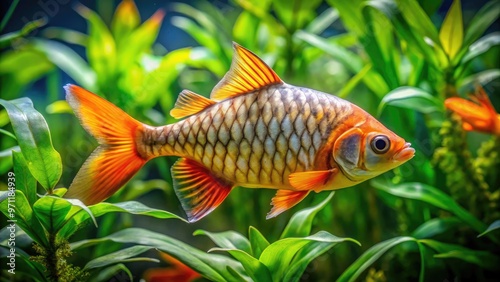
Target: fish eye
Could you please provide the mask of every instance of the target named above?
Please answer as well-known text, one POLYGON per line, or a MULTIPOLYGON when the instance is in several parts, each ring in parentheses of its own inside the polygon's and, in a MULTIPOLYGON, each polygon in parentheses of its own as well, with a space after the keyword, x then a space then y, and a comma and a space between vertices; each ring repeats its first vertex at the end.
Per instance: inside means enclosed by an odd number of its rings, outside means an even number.
POLYGON ((383 154, 387 152, 389 150, 390 146, 390 141, 388 137, 384 135, 378 135, 373 138, 371 142, 371 147, 374 152, 378 154, 383 154))

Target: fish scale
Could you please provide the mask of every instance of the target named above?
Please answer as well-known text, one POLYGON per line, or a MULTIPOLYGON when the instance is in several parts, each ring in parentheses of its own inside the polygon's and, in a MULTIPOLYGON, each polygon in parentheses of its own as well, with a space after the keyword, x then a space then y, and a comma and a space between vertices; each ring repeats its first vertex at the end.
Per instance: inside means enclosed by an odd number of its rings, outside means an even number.
POLYGON ((321 92, 285 85, 269 87, 249 94, 228 99, 175 124, 159 127, 150 132, 151 136, 146 140, 156 140, 155 155, 176 155, 188 158, 200 163, 217 175, 238 185, 251 187, 264 185, 271 188, 282 188, 289 185, 288 178, 290 173, 314 169, 316 154, 325 144, 335 124, 338 124, 352 112, 348 103, 333 96, 321 92), (323 115, 326 110, 333 114, 323 115))
POLYGON ((171 169, 174 190, 190 222, 199 220, 221 204, 235 186, 279 189, 271 201, 273 207, 266 218, 274 217, 297 204, 312 191, 339 189, 351 186, 398 166, 413 157, 414 151, 407 142, 386 128, 374 118, 355 105, 336 97, 318 91, 286 84, 257 55, 234 43, 235 54, 230 69, 219 83, 213 88, 209 99, 188 90, 182 90, 170 115, 181 120, 173 124, 159 127, 152 127, 135 120, 120 109, 96 95, 74 85, 66 85, 66 97, 85 129, 97 139, 100 145, 85 162, 72 183, 66 197, 81 199, 87 205, 97 203, 109 197, 122 186, 150 159, 160 156, 180 156, 171 169))

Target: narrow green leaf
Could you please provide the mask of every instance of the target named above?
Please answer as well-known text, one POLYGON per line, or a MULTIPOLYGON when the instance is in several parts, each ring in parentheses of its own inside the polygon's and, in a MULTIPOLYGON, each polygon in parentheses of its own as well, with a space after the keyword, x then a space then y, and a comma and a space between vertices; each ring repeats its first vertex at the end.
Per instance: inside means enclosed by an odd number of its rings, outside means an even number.
POLYGON ((485 85, 495 80, 500 77, 500 69, 490 69, 475 73, 457 82, 459 89, 474 89, 476 84, 483 85, 485 85))
POLYGON ((463 40, 463 26, 461 6, 460 0, 454 0, 445 18, 442 26, 439 33, 440 42, 444 50, 451 60, 452 60, 459 51, 462 46, 463 40))
POLYGON ((268 268, 261 262, 257 259, 246 252, 242 250, 236 249, 214 248, 209 251, 224 251, 229 253, 242 264, 242 265, 249 277, 253 279, 253 281, 275 281, 271 279, 271 275, 268 268))
POLYGON ((299 211, 294 214, 289 221, 282 233, 280 238, 297 237, 304 237, 309 235, 311 231, 313 220, 317 213, 327 205, 333 197, 336 192, 331 192, 323 201, 316 205, 299 211))
POLYGON ((481 237, 495 230, 500 229, 500 220, 497 220, 495 221, 491 224, 488 227, 484 232, 477 236, 480 237, 481 237))
POLYGON ((128 277, 129 281, 133 281, 133 276, 129 269, 123 264, 119 263, 114 265, 107 267, 103 269, 99 269, 97 274, 94 276, 90 277, 89 281, 101 281, 106 282, 111 280, 118 273, 122 271, 126 273, 128 277))
POLYGON ((78 211, 70 217, 71 222, 61 230, 61 236, 65 236, 67 237, 75 232, 81 224, 87 220, 92 218, 92 216, 96 218, 111 212, 122 212, 132 214, 149 216, 162 219, 173 218, 179 219, 186 222, 186 220, 172 213, 166 211, 148 207, 141 203, 134 201, 130 201, 126 202, 116 203, 102 202, 88 207, 89 212, 78 211))
MULTIPOLYGON (((273 281, 281 281, 287 273, 293 260, 301 249, 311 242, 335 244, 348 241, 354 242, 359 244, 356 240, 349 238, 343 238, 337 237, 325 231, 320 231, 317 233, 308 237, 298 238, 287 238, 276 241, 267 247, 262 253, 259 259, 260 262, 267 266, 273 278, 273 281)), ((303 262, 308 262, 308 260, 304 260, 303 262)))
POLYGON ((117 7, 111 23, 111 31, 119 46, 124 43, 126 43, 125 38, 139 25, 141 20, 139 12, 136 5, 135 5, 134 1, 125 0, 120 3, 117 7))
POLYGON ((261 234, 259 230, 252 226, 250 226, 249 229, 249 239, 252 251, 252 255, 257 258, 261 256, 263 250, 267 248, 270 244, 265 237, 261 234))
POLYGON ((37 185, 36 179, 32 176, 29 169, 25 159, 21 152, 17 151, 12 151, 14 171, 15 175, 15 185, 17 189, 23 192, 27 199, 30 206, 34 204, 37 199, 36 191, 37 185))
POLYGON ((35 49, 40 51, 47 56, 48 60, 57 66, 83 87, 87 89, 94 90, 96 89, 96 84, 97 78, 94 72, 80 55, 65 45, 55 41, 41 39, 32 40, 35 49))
POLYGON ((389 105, 394 106, 415 110, 419 112, 426 113, 439 112, 443 110, 442 103, 436 98, 430 94, 425 91, 418 88, 410 87, 400 87, 388 93, 382 100, 379 105, 378 110, 378 115, 380 116, 385 107, 389 105))
POLYGON ((426 37, 431 40, 434 44, 439 45, 440 43, 439 36, 436 28, 428 16, 416 0, 396 0, 399 9, 402 15, 413 30, 417 31, 422 37, 426 37))
POLYGON ((482 233, 486 228, 485 224, 480 221, 454 201, 451 197, 447 195, 438 189, 422 183, 405 183, 396 185, 373 180, 371 183, 374 187, 389 194, 410 199, 419 200, 451 212, 475 230, 482 233))
POLYGON ((283 281, 299 281, 307 267, 312 261, 325 253, 337 245, 329 242, 310 242, 303 247, 292 260, 289 267, 284 276, 283 281))
POLYGON ((140 56, 147 52, 151 52, 152 47, 155 42, 165 14, 162 10, 159 10, 141 25, 130 33, 124 40, 126 44, 117 49, 117 61, 118 71, 122 72, 126 72, 128 68, 132 67, 132 64, 137 63, 139 60, 140 56))
POLYGON ((21 30, 7 33, 0 36, 0 48, 4 48, 13 43, 14 40, 27 35, 33 31, 34 30, 41 27, 47 23, 47 21, 45 18, 41 18, 27 23, 24 26, 21 30))
MULTIPOLYGON (((33 207, 33 212, 48 232, 55 234, 65 226, 75 215, 81 211, 84 211, 89 217, 93 219, 95 226, 97 224, 88 207, 85 206, 81 201, 74 199, 65 199, 53 196, 44 196, 36 201, 33 207)), ((76 229, 77 226, 70 222, 68 228, 76 229)))
POLYGON ((496 0, 492 0, 484 5, 473 17, 465 31, 464 42, 463 47, 467 48, 482 35, 488 28, 492 24, 497 20, 500 14, 500 2, 496 0))
POLYGON ((474 250, 458 245, 445 243, 434 240, 425 239, 420 241, 421 243, 426 245, 438 252, 435 256, 437 258, 454 258, 462 260, 479 266, 485 268, 492 270, 496 270, 500 264, 500 258, 492 253, 488 251, 480 251, 474 250))
POLYGON ((19 190, 15 190, 15 192, 9 191, 2 191, 0 198, 0 211, 10 220, 16 220, 15 224, 23 230, 34 241, 43 246, 48 246, 48 242, 45 233, 44 229, 34 214, 32 209, 24 193, 19 190))
POLYGON ((159 262, 159 260, 150 258, 132 258, 147 251, 153 248, 152 247, 146 246, 133 246, 128 248, 127 248, 101 256, 90 261, 85 265, 84 270, 86 270, 108 266, 114 264, 140 260, 145 261, 159 262))
POLYGON ((88 25, 89 35, 86 48, 88 61, 93 69, 95 70, 96 74, 100 81, 109 81, 115 73, 117 60, 116 51, 116 45, 111 33, 106 25, 99 15, 83 5, 80 4, 76 6, 76 11, 87 20, 88 25))
POLYGON ((244 273, 244 269, 240 263, 229 257, 215 254, 208 254, 178 240, 171 237, 144 229, 136 228, 129 228, 99 239, 95 239, 85 240, 71 244, 73 250, 100 243, 112 241, 118 243, 131 243, 156 248, 170 255, 179 260, 208 279, 215 281, 231 280, 234 276, 227 270, 227 266, 240 273, 244 273))
POLYGON ((204 235, 208 237, 219 247, 223 249, 236 249, 241 250, 247 253, 251 253, 251 249, 250 242, 244 236, 237 232, 233 231, 229 231, 214 233, 203 230, 196 230, 193 235, 204 235))
POLYGON ((493 32, 479 39, 470 46, 467 52, 462 59, 461 64, 464 64, 481 55, 488 51, 491 47, 500 45, 500 32, 493 32))
POLYGON ((395 246, 409 241, 416 242, 415 238, 409 237, 396 237, 379 243, 375 245, 366 251, 354 262, 347 268, 337 280, 337 282, 353 281, 357 281, 360 275, 370 266, 384 254, 389 250, 395 246))
POLYGON ((447 218, 434 218, 425 222, 412 232, 412 236, 418 239, 429 238, 443 233, 455 227, 459 226, 462 222, 458 218, 454 217, 449 217, 447 218))
POLYGON ((0 99, 0 104, 6 108, 20 147, 23 154, 28 164, 28 167, 32 174, 45 189, 50 191, 55 187, 62 173, 62 165, 61 158, 58 152, 53 148, 49 130, 46 122, 42 115, 33 108, 33 104, 29 98, 21 98, 15 100, 7 101, 0 99))

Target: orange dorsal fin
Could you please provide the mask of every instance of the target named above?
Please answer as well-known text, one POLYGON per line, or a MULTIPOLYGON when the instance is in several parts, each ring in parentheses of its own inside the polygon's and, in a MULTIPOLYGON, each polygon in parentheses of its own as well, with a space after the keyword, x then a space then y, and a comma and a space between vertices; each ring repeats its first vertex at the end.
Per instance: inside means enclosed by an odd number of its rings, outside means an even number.
POLYGON ((181 158, 171 167, 174 190, 180 201, 182 206, 188 217, 188 222, 195 222, 207 215, 223 202, 233 187, 233 184, 212 175, 210 171, 193 160, 181 158))
POLYGON ((82 88, 68 83, 65 87, 66 93, 66 99, 85 129, 98 140, 100 145, 87 159, 73 180, 65 197, 79 199, 87 205, 96 204, 108 198, 124 185, 149 159, 138 152, 136 139, 140 138, 145 126, 131 117, 113 104, 98 96, 82 88))
POLYGON ((174 107, 170 112, 171 116, 177 119, 183 118, 197 113, 215 104, 216 102, 206 98, 200 95, 188 90, 183 90, 179 95, 174 107))
POLYGON ((294 206, 304 199, 310 191, 304 191, 282 190, 278 190, 276 194, 272 199, 271 205, 273 206, 271 210, 267 215, 265 219, 269 219, 275 217, 294 206))
POLYGON ((295 189, 299 191, 309 191, 313 190, 316 191, 320 191, 338 172, 338 168, 333 168, 333 169, 321 171, 315 171, 299 172, 293 173, 289 175, 289 181, 291 186, 295 189))
POLYGON ((230 69, 219 83, 214 88, 211 94, 211 98, 215 100, 222 100, 251 92, 270 85, 284 83, 273 70, 255 54, 241 46, 233 42, 234 55, 230 69))

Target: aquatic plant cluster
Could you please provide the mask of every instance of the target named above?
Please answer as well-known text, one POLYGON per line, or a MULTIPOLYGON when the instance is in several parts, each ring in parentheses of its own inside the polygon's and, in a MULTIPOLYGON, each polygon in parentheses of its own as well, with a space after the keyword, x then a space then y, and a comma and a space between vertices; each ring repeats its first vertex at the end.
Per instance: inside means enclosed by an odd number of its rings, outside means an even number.
POLYGON ((95 10, 72 1, 72 16, 84 19, 88 28, 86 32, 51 25, 50 20, 71 1, 43 1, 39 13, 20 19, 25 25, 21 30, 5 32, 16 9, 22 9, 23 1, 12 1, 0 23, 0 175, 0 207, 2 222, 0 233, 1 281, 262 281, 433 281, 456 280, 495 281, 500 272, 500 121, 498 97, 500 34, 497 30, 500 2, 493 0, 479 7, 463 1, 399 0, 378 1, 308 0, 236 0, 226 3, 199 1, 166 4, 146 19, 141 19, 142 1, 123 0, 115 7, 112 1, 96 1, 95 10), (196 223, 188 223, 173 189, 170 168, 178 158, 170 157, 155 158, 119 191, 103 202, 87 205, 78 199, 63 197, 76 174, 97 143, 86 133, 63 96, 63 85, 71 82, 100 95, 140 121, 157 126, 175 122, 169 114, 183 88, 206 96, 230 68, 234 41, 256 53, 286 82, 338 95, 364 109, 416 148, 415 157, 400 167, 354 187, 333 192, 310 193, 303 201, 274 219, 265 220, 275 190, 235 188, 220 207, 196 223), (197 45, 168 51, 158 40, 164 26, 180 29, 197 45))

